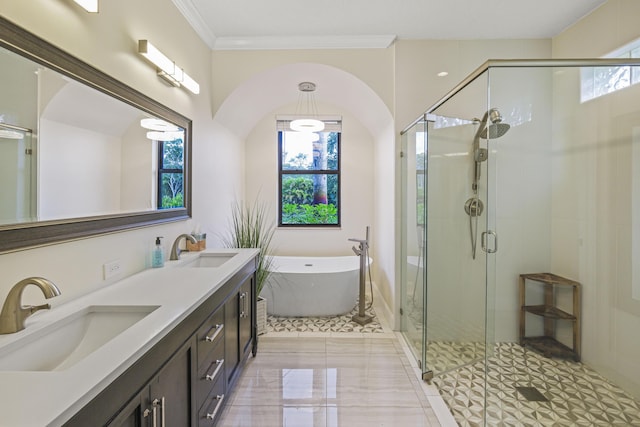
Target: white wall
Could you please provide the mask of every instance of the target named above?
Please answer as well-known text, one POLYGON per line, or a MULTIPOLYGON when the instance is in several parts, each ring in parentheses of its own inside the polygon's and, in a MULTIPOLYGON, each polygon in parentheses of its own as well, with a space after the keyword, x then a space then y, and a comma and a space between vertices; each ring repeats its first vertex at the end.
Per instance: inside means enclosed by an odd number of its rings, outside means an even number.
POLYGON ((40 138, 39 149, 38 186, 38 218, 42 220, 52 220, 66 218, 108 214, 120 211, 120 179, 121 139, 112 136, 41 118, 39 128, 40 135, 47 135, 40 138))
MULTIPOLYGON (((638 254, 633 252, 632 232, 637 225, 637 213, 632 209, 633 190, 637 185, 632 178, 637 165, 633 160, 634 135, 640 126, 640 88, 635 86, 579 105, 579 71, 571 70, 554 78, 557 94, 554 105, 554 152, 561 153, 554 162, 552 268, 582 283, 583 337, 582 355, 585 362, 636 396, 640 396, 640 341, 637 334, 640 329, 640 301, 632 297, 633 266, 637 264, 638 254)), ((640 37, 636 19, 640 14, 640 3, 632 0, 611 0, 553 40, 553 57, 600 57, 640 37)))
POLYGON ((146 131, 137 121, 122 135, 120 152, 121 156, 119 160, 121 176, 119 181, 120 189, 120 211, 135 212, 154 209, 156 205, 157 171, 157 143, 146 138, 146 131))

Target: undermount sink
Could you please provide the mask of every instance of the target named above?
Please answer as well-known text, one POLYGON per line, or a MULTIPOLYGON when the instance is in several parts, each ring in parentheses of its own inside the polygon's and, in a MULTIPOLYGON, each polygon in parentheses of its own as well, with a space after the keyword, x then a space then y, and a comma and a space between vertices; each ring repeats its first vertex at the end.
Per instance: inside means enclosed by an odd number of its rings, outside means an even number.
POLYGON ((223 252, 219 253, 204 253, 199 256, 193 260, 187 263, 182 265, 182 267, 197 267, 212 268, 219 267, 237 255, 237 252, 223 252))
POLYGON ((61 371, 67 369, 83 359, 155 310, 159 306, 101 306, 95 305, 86 308, 53 323, 4 346, 0 347, 0 371, 61 371))

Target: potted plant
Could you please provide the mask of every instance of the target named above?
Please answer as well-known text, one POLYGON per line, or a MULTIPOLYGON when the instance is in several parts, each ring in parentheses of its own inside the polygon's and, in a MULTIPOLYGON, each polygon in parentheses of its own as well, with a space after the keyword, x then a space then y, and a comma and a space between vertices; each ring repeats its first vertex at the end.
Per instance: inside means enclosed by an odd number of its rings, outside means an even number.
POLYGON ((230 227, 227 234, 221 238, 223 245, 229 248, 256 248, 260 250, 257 267, 256 275, 257 309, 257 320, 258 334, 266 333, 266 300, 260 294, 267 279, 271 273, 270 268, 273 256, 271 245, 275 229, 275 224, 267 219, 267 209, 265 204, 256 202, 252 205, 246 205, 236 202, 232 205, 230 227))

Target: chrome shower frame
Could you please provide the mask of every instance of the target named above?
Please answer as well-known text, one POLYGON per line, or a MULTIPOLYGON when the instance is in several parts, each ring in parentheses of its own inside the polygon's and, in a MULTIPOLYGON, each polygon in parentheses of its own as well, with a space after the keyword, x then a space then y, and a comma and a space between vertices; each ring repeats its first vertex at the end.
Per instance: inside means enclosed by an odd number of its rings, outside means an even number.
POLYGON ((529 60, 523 59, 491 59, 482 64, 435 103, 402 130, 399 135, 403 135, 417 124, 425 120, 429 121, 429 116, 436 110, 450 99, 491 68, 510 68, 533 67, 597 67, 620 66, 640 66, 640 59, 634 58, 600 58, 596 59, 551 59, 545 60, 533 59, 529 60))

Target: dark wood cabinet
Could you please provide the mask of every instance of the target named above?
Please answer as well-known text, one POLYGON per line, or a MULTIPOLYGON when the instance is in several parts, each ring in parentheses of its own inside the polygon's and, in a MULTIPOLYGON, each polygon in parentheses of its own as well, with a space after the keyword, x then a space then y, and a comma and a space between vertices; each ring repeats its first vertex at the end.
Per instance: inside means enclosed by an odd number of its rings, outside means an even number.
POLYGON ((148 420, 152 414, 148 411, 145 412, 145 405, 147 393, 146 390, 133 397, 125 407, 112 421, 108 423, 108 427, 146 427, 151 424, 148 420))
POLYGON ((186 349, 179 352, 161 371, 149 384, 148 408, 157 409, 157 425, 161 427, 178 426, 191 426, 195 394, 192 390, 193 348, 190 344, 186 349))
POLYGON ((236 291, 226 303, 224 307, 225 327, 225 334, 224 338, 225 344, 225 348, 224 352, 225 356, 226 367, 225 371, 227 384, 231 383, 235 373, 235 371, 240 359, 238 335, 239 316, 240 312, 239 295, 236 291))
POLYGON ((66 423, 65 426, 145 427, 149 426, 166 427, 213 426, 217 421, 228 395, 235 383, 250 352, 257 352, 257 340, 255 314, 255 262, 250 262, 223 285, 200 306, 66 423))
POLYGON ((253 277, 248 279, 241 285, 239 298, 240 302, 239 325, 238 324, 239 342, 240 353, 242 358, 246 357, 251 349, 252 339, 254 335, 253 326, 257 324, 255 316, 254 295, 253 277))
POLYGON ((249 353, 253 349, 252 345, 257 337, 256 328, 254 292, 254 277, 250 276, 239 287, 233 296, 229 299, 225 305, 225 355, 227 379, 227 385, 234 385, 238 375, 238 366, 248 357, 249 353))
POLYGON ((226 309, 228 302, 224 306, 219 308, 205 323, 198 332, 198 361, 197 390, 198 426, 213 426, 217 419, 224 402, 227 385, 225 370, 228 363, 225 351, 225 341, 229 325, 226 320, 226 309))
POLYGON ((189 343, 171 359, 140 393, 134 396, 114 420, 108 423, 108 427, 151 426, 165 427, 172 426, 192 426, 192 403, 194 395, 191 384, 191 372, 194 360, 192 343, 189 343))

